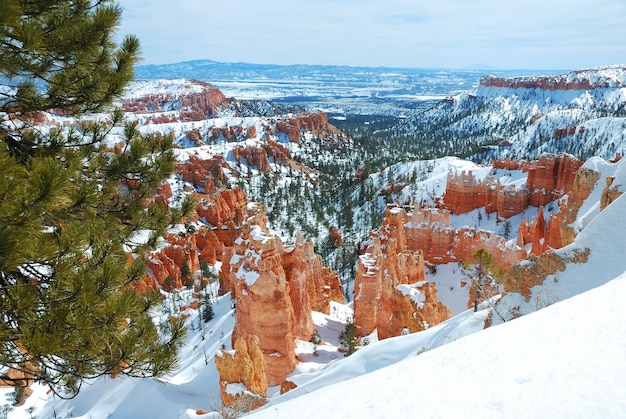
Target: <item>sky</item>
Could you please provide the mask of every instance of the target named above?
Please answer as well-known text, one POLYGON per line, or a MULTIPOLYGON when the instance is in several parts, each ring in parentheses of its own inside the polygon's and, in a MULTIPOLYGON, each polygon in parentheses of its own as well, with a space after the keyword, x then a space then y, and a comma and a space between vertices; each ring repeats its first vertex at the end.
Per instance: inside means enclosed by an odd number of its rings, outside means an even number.
POLYGON ((507 69, 579 69, 626 62, 626 0, 436 0, 237 0, 231 1, 195 0, 118 0, 124 11, 119 35, 136 34, 142 42, 143 64, 160 64, 202 59, 226 62, 243 62, 265 64, 304 64, 436 68, 462 68, 473 67, 507 69))

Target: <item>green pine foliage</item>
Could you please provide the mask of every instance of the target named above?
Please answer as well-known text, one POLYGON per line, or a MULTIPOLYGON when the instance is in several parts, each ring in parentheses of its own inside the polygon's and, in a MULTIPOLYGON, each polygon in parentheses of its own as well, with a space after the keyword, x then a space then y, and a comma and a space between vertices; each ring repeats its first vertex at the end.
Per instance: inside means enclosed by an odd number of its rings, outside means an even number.
POLYGON ((211 297, 207 295, 204 299, 202 311, 202 318, 205 323, 207 323, 214 318, 214 311, 212 302, 211 297))
POLYGON ((349 356, 355 352, 358 348, 358 337, 356 333, 356 327, 353 320, 351 320, 346 323, 344 330, 339 335, 341 347, 344 349, 344 356, 349 356))
POLYGON ((182 216, 155 202, 145 207, 160 184, 176 169, 171 139, 140 136, 134 124, 125 124, 124 146, 120 152, 109 151, 103 141, 115 125, 122 126, 122 112, 114 111, 109 122, 82 122, 71 128, 46 131, 31 126, 25 121, 36 112, 56 109, 79 116, 89 111, 105 109, 132 78, 132 66, 138 59, 138 43, 135 37, 126 37, 118 48, 112 40, 114 30, 119 25, 121 9, 111 1, 3 0, 0 6, 0 70, 11 88, 0 95, 0 317, 0 365, 13 367, 49 384, 54 392, 64 397, 76 395, 85 380, 107 374, 125 374, 138 377, 159 376, 172 369, 185 331, 182 321, 169 319, 163 324, 155 326, 150 311, 161 300, 158 293, 139 294, 131 285, 145 274, 145 266, 140 257, 130 264, 127 252, 131 248, 138 256, 153 245, 165 228, 182 216), (153 232, 148 240, 137 240, 141 231, 153 232))

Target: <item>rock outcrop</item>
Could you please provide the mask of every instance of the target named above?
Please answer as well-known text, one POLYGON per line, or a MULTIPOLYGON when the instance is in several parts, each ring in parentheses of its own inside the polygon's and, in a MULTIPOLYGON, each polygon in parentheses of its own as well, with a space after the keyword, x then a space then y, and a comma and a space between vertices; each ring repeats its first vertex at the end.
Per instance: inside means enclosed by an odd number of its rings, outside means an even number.
POLYGON ((219 374, 220 394, 223 408, 230 409, 240 413, 245 413, 255 409, 267 403, 268 380, 265 371, 265 360, 259 346, 259 339, 252 335, 238 337, 234 343, 234 353, 223 350, 217 353, 214 359, 219 374))
POLYGON ((240 336, 253 335, 258 336, 260 348, 266 361, 266 372, 270 385, 279 385, 296 366, 295 349, 295 339, 309 340, 315 329, 311 315, 311 308, 330 313, 329 305, 331 301, 343 302, 343 296, 337 272, 322 266, 321 257, 313 252, 313 242, 304 242, 299 235, 294 246, 284 246, 280 238, 272 236, 265 228, 265 224, 251 226, 243 225, 241 237, 237 239, 232 247, 226 248, 222 256, 222 267, 220 278, 232 292, 236 303, 236 322, 232 340, 240 336))
POLYGON ((224 179, 223 169, 230 168, 222 156, 217 155, 207 159, 202 159, 196 156, 191 155, 188 160, 177 164, 177 173, 182 177, 184 181, 189 182, 202 189, 206 193, 214 193, 216 190, 215 185, 224 179))
MULTIPOLYGON (((200 120, 217 114, 220 108, 224 108, 228 106, 229 101, 220 90, 214 87, 209 83, 193 80, 183 82, 179 81, 178 92, 175 91, 152 94, 123 101, 122 106, 125 112, 141 113, 158 112, 176 109, 181 111, 181 120, 200 120)), ((162 83, 168 83, 173 85, 177 81, 159 81, 162 83)))
POLYGON ((406 214, 402 208, 388 207, 383 220, 383 224, 379 231, 371 234, 372 240, 364 254, 359 258, 355 282, 354 319, 358 335, 365 336, 378 328, 378 337, 382 339, 399 335, 405 332, 415 332, 445 320, 451 316, 449 309, 436 300, 436 285, 424 282, 424 258, 421 250, 412 250, 408 248, 405 230, 406 214))
POLYGON ((199 270, 198 248, 195 240, 195 236, 190 234, 169 234, 164 237, 168 244, 160 250, 148 252, 145 257, 144 260, 151 273, 154 278, 166 291, 170 291, 175 288, 179 289, 187 285, 186 281, 193 280, 192 273, 199 270), (183 278, 183 266, 186 265, 189 272, 187 278, 183 278))
POLYGON ((549 91, 560 90, 589 90, 609 88, 622 88, 626 86, 623 80, 624 68, 615 66, 588 70, 579 70, 559 75, 547 76, 528 76, 508 78, 498 77, 492 75, 488 75, 481 78, 479 84, 480 87, 494 87, 514 89, 540 89, 549 91))
POLYGON ((572 190, 569 195, 559 202, 560 207, 558 213, 552 215, 550 221, 559 226, 560 247, 566 246, 575 240, 576 232, 572 226, 584 201, 588 198, 591 192, 600 178, 600 173, 594 170, 585 168, 582 168, 576 173, 572 190))
MULTIPOLYGON (((259 346, 266 361, 266 373, 271 386, 280 384, 296 365, 294 330, 299 330, 291 298, 291 289, 282 265, 282 241, 278 238, 267 235, 256 225, 253 230, 245 228, 240 239, 234 244, 235 252, 228 260, 224 254, 223 267, 228 265, 228 280, 236 305, 236 324, 232 335, 233 345, 239 336, 254 335, 259 338, 259 346)), ((299 326, 306 327, 304 323, 313 324, 308 311, 308 319, 299 319, 299 326)))
POLYGON ((506 274, 503 281, 505 292, 509 292, 518 293, 525 297, 527 302, 530 297, 532 287, 543 283, 546 277, 559 271, 564 271, 567 263, 583 263, 587 262, 589 255, 589 249, 574 249, 570 256, 562 256, 551 250, 545 252, 538 256, 534 255, 530 255, 524 262, 513 265, 506 274))
POLYGON ((606 179, 606 183, 601 195, 600 206, 600 211, 602 211, 611 203, 616 199, 624 193, 621 191, 622 185, 618 184, 614 185, 615 177, 613 176, 607 176, 606 179))
POLYGON ((270 162, 286 166, 291 159, 291 155, 288 149, 283 145, 273 140, 268 140, 257 146, 239 146, 233 149, 233 158, 238 162, 249 166, 255 168, 261 172, 267 173, 271 171, 270 162))
POLYGON ((474 230, 474 228, 466 227, 456 229, 450 226, 450 211, 443 209, 423 209, 415 210, 407 217, 404 226, 407 249, 414 251, 423 251, 424 259, 432 264, 443 264, 451 262, 473 262, 473 255, 478 249, 483 248, 493 255, 494 262, 505 269, 526 256, 525 250, 518 246, 507 244, 507 240, 491 231, 474 230))
POLYGON ((446 189, 443 199, 443 206, 454 214, 461 214, 482 207, 489 213, 497 211, 500 218, 508 218, 525 210, 529 205, 536 206, 544 205, 569 193, 572 189, 576 172, 582 165, 582 161, 568 154, 558 155, 547 154, 539 157, 536 162, 498 160, 494 162, 494 169, 521 170, 528 173, 526 184, 521 187, 516 187, 512 185, 503 185, 490 174, 485 179, 477 179, 473 172, 463 171, 459 173, 450 170, 447 178, 446 189))
POLYGON ((345 141, 344 134, 332 125, 328 123, 328 115, 324 112, 316 113, 305 113, 294 116, 284 117, 277 121, 275 125, 276 134, 282 133, 292 142, 299 143, 303 132, 309 132, 324 140, 324 147, 328 149, 332 148, 336 144, 341 143, 345 141))

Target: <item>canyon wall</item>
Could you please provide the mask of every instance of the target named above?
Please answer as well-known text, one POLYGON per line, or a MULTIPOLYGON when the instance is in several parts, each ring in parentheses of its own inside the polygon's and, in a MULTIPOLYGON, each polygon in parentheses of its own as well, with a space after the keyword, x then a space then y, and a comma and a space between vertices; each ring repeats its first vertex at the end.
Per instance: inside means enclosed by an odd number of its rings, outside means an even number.
POLYGON ((415 210, 407 216, 404 226, 404 234, 406 238, 406 249, 423 252, 424 259, 432 264, 443 264, 453 262, 473 261, 473 254, 482 247, 494 256, 492 260, 505 269, 526 256, 524 249, 518 246, 507 244, 507 240, 491 231, 476 230, 467 226, 460 229, 451 228, 450 221, 451 212, 445 209, 428 209, 415 210))
POLYGON ((191 88, 184 92, 181 87, 181 93, 163 93, 151 94, 138 98, 130 99, 123 101, 122 106, 125 112, 140 113, 160 112, 175 109, 180 111, 181 119, 185 121, 201 120, 217 114, 220 108, 224 108, 228 106, 229 101, 220 90, 214 87, 209 83, 193 80, 187 82, 191 88))
POLYGON ((625 84, 623 79, 624 67, 619 67, 618 66, 586 70, 579 70, 559 75, 543 76, 533 76, 511 77, 507 78, 490 75, 485 76, 480 79, 479 86, 486 87, 494 87, 514 89, 540 89, 549 91, 560 90, 588 90, 612 88, 624 88, 625 84))
POLYGON ((525 210, 529 205, 536 206, 544 205, 569 193, 572 189, 576 172, 582 165, 583 161, 566 154, 559 155, 543 154, 536 162, 496 160, 493 165, 493 169, 521 170, 528 174, 526 184, 519 188, 512 185, 503 185, 490 174, 484 179, 477 179, 472 172, 463 171, 459 173, 452 171, 448 173, 446 189, 443 199, 443 206, 456 215, 468 212, 483 207, 490 213, 497 211, 500 218, 508 218, 525 210))

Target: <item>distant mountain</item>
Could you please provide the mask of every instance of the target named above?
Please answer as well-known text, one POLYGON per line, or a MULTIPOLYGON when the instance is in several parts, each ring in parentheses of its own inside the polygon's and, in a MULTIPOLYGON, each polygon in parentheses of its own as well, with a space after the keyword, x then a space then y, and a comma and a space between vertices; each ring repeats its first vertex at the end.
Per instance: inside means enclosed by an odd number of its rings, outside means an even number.
MULTIPOLYGON (((372 114, 406 114, 421 108, 425 100, 440 99, 453 94, 474 90, 481 76, 485 74, 485 70, 467 69, 463 70, 369 67, 305 65, 278 65, 239 63, 225 63, 208 60, 199 60, 172 64, 136 66, 136 79, 141 80, 185 78, 211 82, 228 96, 240 99, 265 99, 302 105, 335 113, 372 114)), ((530 74, 528 71, 493 71, 494 74, 505 77, 530 74)))

